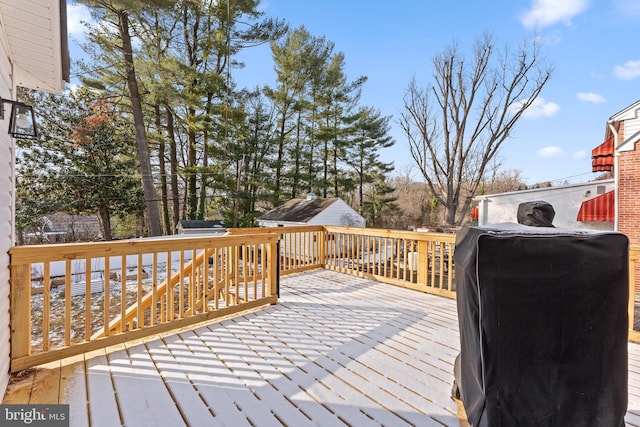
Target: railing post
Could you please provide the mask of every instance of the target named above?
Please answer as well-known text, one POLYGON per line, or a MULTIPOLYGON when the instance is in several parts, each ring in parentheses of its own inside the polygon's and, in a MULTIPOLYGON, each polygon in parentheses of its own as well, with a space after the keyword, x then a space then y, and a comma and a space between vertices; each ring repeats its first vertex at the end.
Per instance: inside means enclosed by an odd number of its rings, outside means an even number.
POLYGON ((11 358, 12 360, 22 357, 29 356, 31 351, 31 283, 30 264, 21 264, 15 265, 11 264, 10 291, 10 308, 11 330, 11 358))
POLYGON ((277 254, 276 258, 275 287, 276 296, 279 298, 280 296, 280 239, 279 237, 276 243, 276 249, 275 249, 277 254))
POLYGON ((325 252, 326 248, 325 246, 327 231, 325 227, 323 227, 321 232, 319 233, 319 237, 317 240, 318 249, 317 247, 318 255, 318 260, 323 267, 324 268, 326 268, 327 260, 325 259, 326 255, 325 252))
POLYGON ((427 281, 429 265, 428 258, 428 246, 429 246, 427 241, 418 241, 418 253, 417 278, 417 284, 427 285, 427 281))

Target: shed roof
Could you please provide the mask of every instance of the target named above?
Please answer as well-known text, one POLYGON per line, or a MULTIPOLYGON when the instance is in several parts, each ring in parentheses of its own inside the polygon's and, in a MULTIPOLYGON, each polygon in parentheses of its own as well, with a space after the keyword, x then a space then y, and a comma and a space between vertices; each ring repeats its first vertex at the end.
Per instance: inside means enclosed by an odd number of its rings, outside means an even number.
POLYGON ((301 222, 308 222, 331 205, 341 199, 337 198, 315 198, 311 199, 292 199, 272 210, 264 214, 258 218, 259 220, 276 221, 301 222))
POLYGON ((185 229, 198 229, 219 228, 224 228, 223 222, 220 220, 180 220, 178 225, 185 229))
POLYGON ((51 232, 67 232, 75 228, 82 228, 88 230, 90 229, 98 233, 101 231, 99 218, 95 215, 72 215, 62 212, 58 212, 45 216, 44 220, 51 232))
POLYGON ((4 44, 13 66, 14 82, 18 86, 57 93, 64 89, 65 81, 69 81, 69 56, 67 30, 66 0, 0 0, 0 23, 2 31, 0 43, 4 44))

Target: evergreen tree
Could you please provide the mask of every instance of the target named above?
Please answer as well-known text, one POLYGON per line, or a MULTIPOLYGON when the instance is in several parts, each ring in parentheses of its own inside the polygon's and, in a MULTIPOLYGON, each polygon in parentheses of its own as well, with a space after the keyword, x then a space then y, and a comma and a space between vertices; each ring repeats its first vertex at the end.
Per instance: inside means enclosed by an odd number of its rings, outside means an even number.
POLYGON ((318 136, 322 149, 322 159, 321 194, 327 198, 331 192, 334 197, 341 197, 342 193, 352 191, 353 183, 347 173, 343 173, 343 165, 345 167, 346 153, 353 130, 349 126, 355 117, 353 112, 359 100, 362 86, 366 81, 366 77, 361 77, 352 82, 348 82, 344 71, 345 63, 344 53, 339 53, 332 56, 323 73, 323 77, 320 82, 319 97, 319 114, 320 122, 318 136))
POLYGON ((276 88, 267 88, 266 93, 272 99, 277 111, 277 152, 273 160, 274 178, 272 190, 272 205, 278 205, 283 197, 283 183, 291 164, 289 154, 293 153, 296 160, 302 151, 291 148, 292 137, 291 133, 296 129, 301 129, 298 120, 310 83, 317 72, 325 67, 333 49, 333 43, 327 41, 324 37, 318 38, 311 35, 305 28, 301 28, 288 32, 283 41, 271 44, 277 77, 276 88))
POLYGON ((38 124, 42 133, 38 140, 22 147, 18 160, 19 206, 20 229, 28 226, 27 216, 33 217, 61 211, 71 214, 95 214, 100 218, 104 239, 112 240, 111 219, 113 215, 123 216, 143 212, 144 200, 139 179, 136 172, 135 147, 128 142, 132 140, 133 131, 129 123, 121 118, 112 105, 104 101, 92 98, 90 92, 82 88, 63 96, 39 93, 34 95, 34 102, 39 105, 38 124))
MULTIPOLYGON (((382 117, 380 111, 370 107, 361 107, 352 126, 355 136, 350 145, 346 151, 347 161, 353 172, 357 191, 357 202, 359 213, 364 216, 364 208, 366 200, 365 193, 365 187, 375 183, 376 180, 386 176, 393 170, 393 162, 385 162, 380 159, 380 150, 393 146, 395 142, 388 134, 390 129, 389 122, 391 117, 382 117)), ((380 189, 376 194, 381 194, 380 189)), ((384 188, 380 184, 378 188, 384 188)))

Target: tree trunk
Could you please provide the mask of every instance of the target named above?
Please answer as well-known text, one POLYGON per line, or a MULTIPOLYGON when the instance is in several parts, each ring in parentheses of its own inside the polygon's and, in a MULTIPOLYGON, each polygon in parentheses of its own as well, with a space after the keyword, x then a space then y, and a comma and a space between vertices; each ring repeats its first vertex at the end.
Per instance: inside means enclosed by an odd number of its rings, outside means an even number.
POLYGON ((365 174, 364 167, 364 158, 365 154, 364 151, 364 147, 361 146, 359 161, 359 171, 358 169, 359 187, 358 191, 359 193, 359 212, 362 216, 364 212, 364 172, 365 174))
MULTIPOLYGON (((201 183, 199 203, 198 214, 198 219, 205 219, 206 212, 207 190, 209 180, 208 171, 209 132, 206 128, 203 133, 203 147, 202 172, 200 181, 201 183)), ((208 117, 211 115, 211 102, 213 97, 213 93, 208 93, 207 98, 207 103, 205 109, 205 116, 208 117)))
POLYGON ((291 198, 294 199, 298 194, 302 193, 306 189, 300 188, 301 156, 302 147, 301 149, 302 117, 302 113, 298 112, 297 118, 296 129, 295 145, 294 156, 293 163, 294 161, 293 179, 291 193, 291 198))
POLYGON ((131 100, 132 113, 134 121, 136 139, 138 150, 138 154, 147 214, 149 231, 149 236, 157 236, 161 235, 161 230, 155 190, 153 181, 148 143, 146 135, 142 106, 136 78, 135 68, 133 60, 133 52, 129 30, 128 15, 128 11, 118 11, 119 25, 120 34, 123 46, 123 55, 127 70, 126 78, 131 100))
MULTIPOLYGON (((186 172, 188 183, 188 215, 189 219, 193 220, 197 219, 198 202, 197 191, 197 175, 195 171, 197 158, 196 143, 196 132, 190 129, 187 131, 188 143, 187 168, 186 172)), ((189 114, 191 117, 195 117, 195 109, 189 108, 189 114)))
POLYGON ((168 206, 168 187, 166 171, 165 156, 165 139, 162 135, 161 130, 162 125, 161 122, 161 114, 160 107, 157 103, 154 107, 155 113, 155 121, 156 129, 160 137, 160 141, 158 149, 158 154, 161 183, 161 192, 162 208, 165 231, 165 235, 173 234, 168 206))
POLYGON ((286 109, 283 109, 282 116, 280 126, 280 134, 277 157, 276 164, 274 193, 273 196, 273 205, 277 207, 280 203, 281 179, 284 159, 285 141, 286 117, 286 109))
POLYGON ((171 195, 173 215, 172 234, 175 234, 175 226, 180 218, 180 203, 178 183, 178 170, 177 149, 177 145, 174 127, 174 119, 170 108, 166 108, 167 129, 167 133, 170 143, 170 171, 171 191, 171 195))
POLYGON ((102 225, 103 236, 106 241, 111 241, 113 238, 111 229, 110 214, 109 208, 105 205, 101 205, 99 208, 100 221, 102 225))

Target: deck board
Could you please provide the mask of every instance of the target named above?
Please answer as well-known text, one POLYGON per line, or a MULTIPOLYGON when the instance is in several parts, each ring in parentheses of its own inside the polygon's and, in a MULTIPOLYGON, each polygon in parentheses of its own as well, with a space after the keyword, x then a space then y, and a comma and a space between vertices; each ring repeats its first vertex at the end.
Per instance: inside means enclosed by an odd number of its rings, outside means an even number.
MULTIPOLYGON (((454 360, 460 348, 455 301, 326 270, 318 270, 302 274, 282 277, 281 296, 278 305, 174 333, 99 350, 38 369, 35 373, 10 386, 2 403, 70 403, 71 426, 223 426, 294 427, 310 425, 329 426, 467 426, 460 418, 458 404, 450 398, 454 360)), ((626 420, 628 426, 640 426, 640 345, 629 343, 629 402, 626 420)))
POLYGON ((108 369, 106 369, 108 362, 106 351, 102 349, 87 355, 86 366, 87 372, 92 372, 87 377, 87 390, 88 400, 91 405, 91 410, 89 416, 91 421, 90 424, 95 427, 107 427, 114 424, 114 419, 120 421, 120 415, 115 391, 113 387, 112 378, 108 369))

